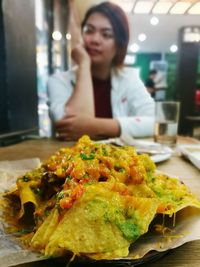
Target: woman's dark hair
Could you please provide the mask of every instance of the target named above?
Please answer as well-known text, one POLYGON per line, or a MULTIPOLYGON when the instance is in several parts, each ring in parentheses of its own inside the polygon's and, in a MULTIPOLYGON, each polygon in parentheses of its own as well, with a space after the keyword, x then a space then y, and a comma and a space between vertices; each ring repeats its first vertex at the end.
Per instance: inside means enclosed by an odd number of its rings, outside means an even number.
POLYGON ((155 69, 153 69, 149 71, 149 75, 156 75, 157 74, 157 70, 155 69))
POLYGON ((129 26, 128 21, 126 15, 122 9, 119 6, 109 2, 103 2, 88 9, 82 22, 81 26, 83 30, 83 28, 87 22, 88 18, 94 13, 100 13, 106 17, 110 22, 112 26, 114 33, 117 50, 116 55, 113 60, 113 66, 118 67, 122 66, 127 52, 127 48, 129 40, 129 26))

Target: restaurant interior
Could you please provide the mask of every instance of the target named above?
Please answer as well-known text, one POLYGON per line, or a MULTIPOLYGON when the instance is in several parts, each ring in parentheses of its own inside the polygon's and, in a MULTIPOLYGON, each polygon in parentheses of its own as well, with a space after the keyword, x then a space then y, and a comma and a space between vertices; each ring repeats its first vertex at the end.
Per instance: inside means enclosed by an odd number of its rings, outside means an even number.
MULTIPOLYGON (((31 134, 43 137, 50 137, 52 133, 48 109, 47 84, 49 76, 56 72, 67 70, 72 64, 70 56, 70 41, 71 37, 68 27, 69 10, 67 0, 0 0, 0 7, 0 126, 0 134, 4 137, 8 136, 12 143, 16 137, 12 138, 13 134, 20 136, 19 132, 23 130, 23 134, 31 134)), ((145 84, 150 69, 156 69, 162 78, 161 86, 164 91, 164 100, 177 100, 181 102, 181 107, 179 123, 179 134, 199 137, 200 115, 200 26, 199 18, 200 12, 200 1, 188 0, 181 1, 143 0, 126 0, 122 1, 112 0, 119 5, 126 11, 130 25, 130 41, 125 63, 128 67, 136 69, 145 84)), ((103 2, 96 0, 90 0, 84 1, 84 7, 81 0, 74 0, 81 19, 86 9, 93 4, 103 2)))
POLYGON ((72 37, 69 28, 69 1, 74 1, 81 20, 88 7, 103 0, 0 0, 0 267, 94 267, 111 266, 177 267, 200 266, 200 182, 199 178, 200 162, 200 0, 109 0, 122 7, 127 14, 130 25, 130 41, 124 63, 127 68, 133 68, 145 85, 150 70, 157 70, 157 76, 155 102, 161 105, 165 101, 176 103, 175 122, 175 134, 171 143, 161 143, 152 136, 145 138, 135 138, 131 136, 111 138, 95 141, 90 140, 88 136, 84 136, 74 145, 74 140, 59 140, 53 133, 53 127, 50 119, 47 86, 48 79, 53 74, 70 69, 74 64, 71 59, 72 37), (138 238, 137 231, 143 229, 149 215, 151 215, 146 228, 138 238), (59 236, 54 237, 54 232, 60 224, 65 226, 59 230, 59 236), (124 243, 120 244, 120 239, 125 240, 126 250, 124 255, 124 243), (177 122, 179 103, 180 109, 177 134, 177 122), (83 241, 83 248, 77 249, 77 245, 83 241), (71 239, 74 245, 73 250, 69 245, 71 239), (42 234, 35 237, 42 227, 42 234), (14 229, 12 233, 6 231, 11 230, 14 222, 14 229), (25 225, 24 216, 30 224, 25 225), (71 214, 71 224, 69 219, 67 214, 71 214), (111 250, 112 243, 117 246, 111 250), (47 245, 52 238, 53 244, 47 245), (92 211, 93 203, 96 210, 92 211), (140 225, 142 229, 134 227, 140 225), (134 234, 134 240, 130 234, 134 234))

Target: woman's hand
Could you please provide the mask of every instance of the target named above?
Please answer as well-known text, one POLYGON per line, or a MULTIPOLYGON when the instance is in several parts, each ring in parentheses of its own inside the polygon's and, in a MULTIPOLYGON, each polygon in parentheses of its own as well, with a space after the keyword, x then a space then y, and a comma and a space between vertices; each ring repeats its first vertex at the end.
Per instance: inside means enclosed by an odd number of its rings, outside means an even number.
POLYGON ((120 135, 120 127, 118 122, 116 119, 112 119, 98 118, 83 114, 75 114, 77 115, 66 116, 64 117, 60 120, 55 123, 56 137, 61 140, 76 140, 85 134, 89 135, 92 139, 101 139, 109 137, 116 137, 120 135))
POLYGON ((83 45, 80 43, 76 45, 72 50, 71 54, 72 58, 77 65, 79 65, 79 67, 88 67, 90 68, 91 61, 89 56, 83 45))
POLYGON ((78 114, 80 115, 73 115, 64 117, 60 120, 55 123, 56 133, 56 137, 61 140, 76 140, 82 136, 82 135, 87 134, 91 136, 92 137, 94 137, 94 134, 92 128, 93 123, 94 125, 95 118, 87 115, 82 115, 78 114))

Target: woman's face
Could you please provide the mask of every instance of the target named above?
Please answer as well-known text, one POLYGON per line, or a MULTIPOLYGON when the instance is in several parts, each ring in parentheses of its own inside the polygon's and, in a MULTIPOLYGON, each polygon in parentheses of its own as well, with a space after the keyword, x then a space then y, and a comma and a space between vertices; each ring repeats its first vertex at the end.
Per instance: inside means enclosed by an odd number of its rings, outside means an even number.
POLYGON ((112 26, 110 22, 105 16, 100 13, 93 13, 88 19, 84 27, 83 28, 83 38, 86 50, 90 56, 92 64, 95 65, 110 65, 116 53, 116 46, 114 34, 112 26))

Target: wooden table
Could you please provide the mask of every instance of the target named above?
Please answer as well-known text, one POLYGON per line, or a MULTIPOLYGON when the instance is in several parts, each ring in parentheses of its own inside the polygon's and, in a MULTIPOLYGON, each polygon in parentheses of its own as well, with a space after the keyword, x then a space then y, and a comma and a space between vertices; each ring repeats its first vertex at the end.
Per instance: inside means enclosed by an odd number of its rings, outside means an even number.
MULTIPOLYGON (((49 139, 43 139, 39 140, 31 140, 25 141, 21 143, 6 147, 0 147, 0 160, 14 160, 28 158, 38 157, 42 160, 46 159, 53 153, 61 147, 66 145, 70 145, 73 143, 68 143, 56 141, 49 139)), ((155 267, 167 267, 171 266, 176 267, 190 267, 188 266, 200 267, 200 240, 185 244, 182 246, 171 251, 159 259, 154 262, 145 264, 142 266, 155 267)), ((164 162, 158 164, 158 169, 163 171, 177 176, 181 178, 191 189, 197 196, 200 196, 200 171, 189 162, 181 157, 175 153, 170 159, 164 162)), ((18 265, 18 267, 47 267, 60 266, 58 267, 67 266, 60 263, 58 264, 56 261, 51 260, 47 261, 18 265)), ((179 137, 178 143, 199 143, 197 140, 189 138, 183 138, 179 137)), ((73 264, 70 266, 85 266, 83 267, 92 266, 100 266, 96 264, 91 265, 81 264, 73 264)))

